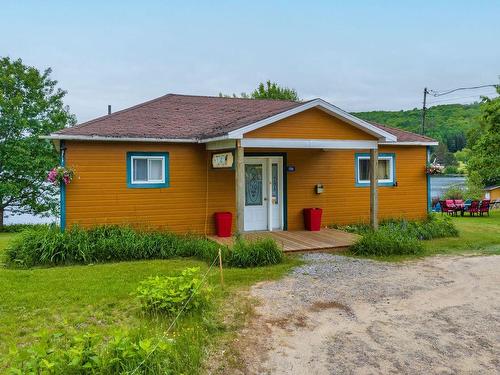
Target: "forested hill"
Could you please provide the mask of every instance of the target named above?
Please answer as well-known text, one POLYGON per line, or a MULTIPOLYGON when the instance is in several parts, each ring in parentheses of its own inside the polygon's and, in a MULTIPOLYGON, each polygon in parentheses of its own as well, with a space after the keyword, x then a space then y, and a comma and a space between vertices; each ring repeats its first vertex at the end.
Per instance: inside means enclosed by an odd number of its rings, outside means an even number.
MULTIPOLYGON (((434 138, 446 144, 451 153, 461 149, 465 146, 467 135, 470 129, 479 127, 478 117, 480 112, 479 103, 465 105, 457 104, 440 105, 431 107, 427 110, 426 121, 426 135, 434 138)), ((416 108, 412 110, 359 112, 353 114, 365 120, 372 121, 400 128, 421 134, 421 122, 422 110, 416 108)))

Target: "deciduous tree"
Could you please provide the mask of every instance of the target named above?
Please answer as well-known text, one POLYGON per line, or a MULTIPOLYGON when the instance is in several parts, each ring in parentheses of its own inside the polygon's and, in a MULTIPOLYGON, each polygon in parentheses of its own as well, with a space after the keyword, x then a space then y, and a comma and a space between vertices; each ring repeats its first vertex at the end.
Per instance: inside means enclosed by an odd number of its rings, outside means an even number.
MULTIPOLYGON (((481 130, 480 135, 476 142, 472 148, 472 152, 467 164, 467 167, 470 173, 477 173, 480 181, 483 185, 500 185, 500 96, 492 99, 488 98, 484 98, 481 107, 481 130)), ((497 91, 500 95, 500 86, 498 86, 497 91)))
POLYGON ((50 79, 51 69, 49 68, 42 72, 35 68, 24 64, 21 59, 12 60, 8 57, 0 58, 0 227, 3 226, 4 213, 6 208, 13 213, 47 214, 56 210, 58 201, 56 188, 46 182, 47 172, 58 163, 58 156, 51 142, 40 137, 75 123, 75 118, 63 103, 63 98, 66 92, 57 87, 57 81, 50 79))

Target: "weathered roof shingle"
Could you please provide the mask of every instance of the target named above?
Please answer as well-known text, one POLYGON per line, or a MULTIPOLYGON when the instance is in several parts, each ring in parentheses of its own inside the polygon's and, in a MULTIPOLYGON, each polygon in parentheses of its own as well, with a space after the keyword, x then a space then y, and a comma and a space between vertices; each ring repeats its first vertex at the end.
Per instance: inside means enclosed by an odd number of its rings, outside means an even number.
MULTIPOLYGON (((68 128, 58 131, 53 135, 76 136, 88 136, 130 138, 174 139, 200 139, 216 137, 302 105, 305 102, 215 97, 169 94, 123 110, 68 128)), ((375 123, 371 124, 387 132, 397 136, 399 142, 425 142, 434 141, 433 139, 406 131, 375 123)))

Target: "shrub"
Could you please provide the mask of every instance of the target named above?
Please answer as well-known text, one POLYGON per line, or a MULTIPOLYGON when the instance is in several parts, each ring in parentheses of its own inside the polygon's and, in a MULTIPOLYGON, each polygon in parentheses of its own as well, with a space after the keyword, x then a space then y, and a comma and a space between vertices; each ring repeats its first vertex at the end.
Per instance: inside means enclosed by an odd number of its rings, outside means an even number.
POLYGON ((362 255, 392 255, 419 254, 422 250, 422 246, 417 240, 429 240, 434 238, 455 237, 459 234, 451 218, 448 216, 433 214, 423 221, 410 221, 394 219, 385 220, 380 223, 380 229, 376 233, 366 224, 357 224, 339 227, 337 228, 362 235, 364 237, 356 243, 351 249, 354 253, 362 255))
POLYGON ((85 264, 102 262, 148 259, 165 259, 177 256, 195 256, 201 259, 210 261, 217 257, 219 245, 204 238, 192 235, 184 236, 167 232, 151 231, 141 231, 125 226, 97 226, 89 229, 85 229, 75 226, 62 233, 58 227, 45 225, 26 229, 6 248, 7 263, 27 267, 38 265, 53 265, 81 263, 85 264))
POLYGON ((13 358, 12 362, 11 373, 16 374, 122 374, 135 372, 139 374, 172 374, 177 373, 175 359, 179 355, 172 341, 162 338, 144 338, 139 335, 130 335, 126 333, 118 333, 107 342, 95 334, 87 333, 66 338, 62 333, 44 337, 39 343, 11 354, 13 358))
POLYGON ((426 221, 418 222, 419 221, 411 222, 403 222, 407 227, 409 232, 417 238, 423 240, 428 240, 436 238, 455 237, 459 235, 458 231, 450 217, 441 215, 431 214, 426 221))
POLYGON ((281 263, 283 261, 284 255, 282 250, 274 240, 270 238, 264 238, 252 241, 244 240, 241 236, 237 236, 230 255, 229 263, 231 266, 244 268, 249 267, 263 266, 277 264, 281 263))
MULTIPOLYGON (((380 228, 386 228, 393 229, 397 231, 402 231, 418 239, 427 240, 435 238, 452 237, 458 236, 458 231, 453 223, 451 217, 435 214, 430 214, 426 220, 420 221, 409 221, 402 219, 386 219, 380 223, 380 228)), ((367 224, 362 223, 343 226, 336 226, 335 228, 362 235, 366 234, 372 231, 371 227, 367 224)))
POLYGON ((444 195, 444 199, 463 199, 464 197, 465 191, 462 187, 454 185, 454 186, 449 187, 445 192, 444 195))
POLYGON ((422 253, 424 249, 422 243, 413 235, 400 228, 387 226, 383 226, 376 231, 371 230, 363 235, 351 248, 352 252, 357 255, 383 256, 398 255, 416 255, 422 253))
POLYGON ((444 174, 458 174, 460 173, 459 168, 458 166, 448 165, 450 166, 446 166, 444 170, 444 174))
POLYGON ((200 277, 200 268, 187 268, 178 276, 165 277, 155 276, 142 281, 137 289, 136 294, 144 311, 155 314, 177 315, 182 309, 185 313, 198 310, 207 305, 209 301, 210 289, 202 284, 202 280, 200 277))

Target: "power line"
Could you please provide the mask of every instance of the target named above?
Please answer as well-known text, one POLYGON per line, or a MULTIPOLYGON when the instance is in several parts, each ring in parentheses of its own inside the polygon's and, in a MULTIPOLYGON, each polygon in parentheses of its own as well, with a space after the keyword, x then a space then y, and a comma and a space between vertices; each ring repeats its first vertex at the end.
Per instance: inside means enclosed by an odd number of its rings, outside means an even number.
POLYGON ((485 95, 483 94, 478 94, 476 95, 464 96, 448 98, 444 99, 437 100, 433 100, 427 103, 429 104, 433 104, 447 101, 465 99, 471 98, 475 98, 485 95))
POLYGON ((431 95, 435 97, 438 97, 450 94, 457 91, 481 89, 481 88, 492 87, 497 89, 500 85, 496 84, 489 84, 487 85, 483 85, 468 87, 461 87, 440 92, 436 90, 429 90, 425 86, 423 96, 422 119, 422 125, 421 123, 422 131, 422 135, 425 135, 425 126, 426 114, 427 106, 426 108, 427 100, 427 94, 431 95))
POLYGON ((495 88, 499 86, 498 84, 486 84, 488 85, 484 85, 469 87, 463 87, 447 90, 440 92, 437 90, 429 90, 429 92, 428 93, 435 97, 446 95, 457 91, 466 90, 480 89, 481 88, 491 87, 495 88))

